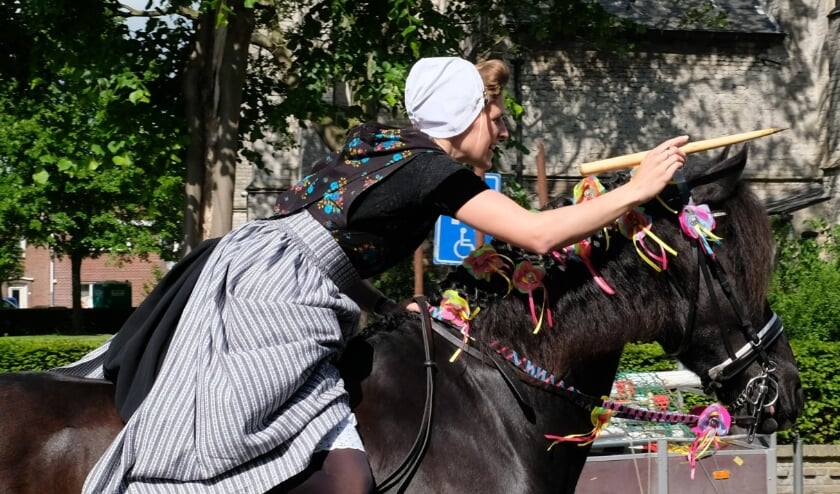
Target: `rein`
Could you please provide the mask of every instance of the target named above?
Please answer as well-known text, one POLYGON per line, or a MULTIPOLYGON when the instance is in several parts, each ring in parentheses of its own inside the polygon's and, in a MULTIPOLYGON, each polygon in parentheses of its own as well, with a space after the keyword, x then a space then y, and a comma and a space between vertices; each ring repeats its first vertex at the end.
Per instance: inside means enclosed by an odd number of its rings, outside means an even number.
POLYGON ((715 278, 740 321, 740 329, 747 342, 735 352, 725 334, 723 324, 718 325, 729 356, 727 360, 709 369, 708 374, 710 381, 706 389, 710 391, 714 388, 722 387, 724 382, 743 372, 749 365, 758 359, 762 370, 759 375, 751 379, 732 405, 735 410, 746 404, 751 423, 747 426, 748 432, 748 443, 753 441, 762 411, 774 405, 778 398, 778 382, 775 376, 776 363, 769 358, 767 350, 783 332, 783 324, 774 312, 770 319, 760 331, 756 332, 752 325, 744 315, 740 304, 732 290, 724 270, 716 259, 705 262, 704 277, 715 312, 721 314, 711 282, 711 278, 715 278))
MULTIPOLYGON (((673 424, 683 424, 690 427, 696 427, 707 420, 707 416, 680 412, 652 410, 628 405, 604 398, 600 398, 584 393, 571 385, 549 373, 509 347, 493 342, 481 351, 472 346, 464 347, 462 341, 454 334, 455 330, 448 325, 433 320, 430 327, 454 347, 460 349, 471 357, 489 365, 487 356, 495 368, 497 368, 526 415, 530 418, 535 415, 535 411, 516 382, 516 378, 527 385, 568 400, 587 411, 592 412, 600 408, 609 412, 612 417, 645 422, 673 424), (510 369, 516 371, 516 376, 511 376, 510 369)), ((767 391, 761 387, 766 386, 761 379, 767 375, 764 373, 750 380, 747 387, 733 406, 737 408, 743 405, 747 400, 760 410, 761 400, 767 391)), ((748 428, 748 442, 754 439, 757 416, 745 417, 732 417, 732 423, 748 428)), ((777 330, 774 339, 782 332, 773 328, 782 327, 779 318, 775 316, 761 332, 766 336, 777 330)), ((775 397, 764 406, 771 406, 777 397, 777 388, 771 387, 775 397)), ((770 376, 771 382, 775 383, 775 379, 770 376)))
POLYGON ((433 345, 432 324, 428 303, 424 296, 416 296, 413 300, 418 304, 422 315, 422 331, 424 347, 424 362, 426 381, 425 401, 420 428, 414 442, 403 461, 393 472, 374 488, 375 493, 384 493, 399 485, 398 492, 403 492, 415 473, 429 445, 434 404, 435 381, 434 377, 436 368, 433 345))

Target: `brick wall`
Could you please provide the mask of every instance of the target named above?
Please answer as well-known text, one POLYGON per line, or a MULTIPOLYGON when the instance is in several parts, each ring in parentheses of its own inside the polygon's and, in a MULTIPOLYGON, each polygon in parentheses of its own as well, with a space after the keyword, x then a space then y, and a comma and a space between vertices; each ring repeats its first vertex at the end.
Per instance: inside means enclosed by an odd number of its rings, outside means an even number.
POLYGON ((828 58, 829 78, 827 90, 827 111, 824 117, 827 147, 827 157, 824 167, 824 172, 831 183, 832 198, 825 207, 828 217, 836 218, 840 217, 840 198, 838 178, 840 174, 840 3, 827 15, 828 27, 826 46, 826 53, 828 58))
MULTIPOLYGON (((522 134, 525 146, 535 151, 537 138, 545 143, 547 174, 555 179, 550 185, 550 195, 565 193, 570 183, 578 181, 577 164, 646 149, 668 137, 685 133, 697 139, 770 127, 790 127, 785 132, 752 142, 747 173, 765 199, 779 199, 812 182, 824 183, 821 167, 825 165, 830 134, 836 141, 837 129, 827 126, 827 120, 837 121, 838 115, 830 112, 829 101, 840 96, 829 91, 828 57, 838 57, 826 50, 829 36, 827 15, 830 8, 823 2, 771 2, 771 14, 778 22, 785 36, 718 36, 690 33, 640 41, 634 51, 615 57, 574 44, 550 46, 524 61, 522 73, 523 103, 527 111, 522 134)), ((536 175, 533 154, 524 161, 526 175, 536 175)), ((505 156, 506 171, 511 171, 516 158, 505 156)))
POLYGON ((827 16, 828 29, 827 30, 825 50, 828 60, 829 79, 826 93, 828 102, 824 117, 828 155, 824 168, 840 168, 840 6, 836 6, 827 16))
MULTIPOLYGON (((840 493, 840 445, 804 445, 803 450, 803 474, 802 485, 804 494, 831 493, 840 493)), ((783 445, 777 447, 777 494, 794 494, 794 475, 793 446, 783 445)))

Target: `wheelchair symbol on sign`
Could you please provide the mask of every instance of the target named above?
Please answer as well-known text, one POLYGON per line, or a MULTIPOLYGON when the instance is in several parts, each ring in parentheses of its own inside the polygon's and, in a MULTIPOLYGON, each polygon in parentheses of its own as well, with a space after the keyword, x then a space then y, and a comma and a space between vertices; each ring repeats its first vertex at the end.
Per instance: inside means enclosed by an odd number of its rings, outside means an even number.
MULTIPOLYGON (((471 227, 452 217, 441 215, 435 223, 432 261, 436 264, 451 265, 460 265, 477 246, 477 232, 471 227)), ((501 187, 501 175, 497 173, 486 173, 484 178, 490 188, 499 191, 501 187)), ((485 243, 492 241, 492 236, 485 233, 484 238, 485 243)))
POLYGON ((457 258, 463 259, 467 257, 475 248, 472 238, 468 238, 467 235, 468 229, 463 227, 459 229, 459 239, 453 244, 453 252, 457 258))

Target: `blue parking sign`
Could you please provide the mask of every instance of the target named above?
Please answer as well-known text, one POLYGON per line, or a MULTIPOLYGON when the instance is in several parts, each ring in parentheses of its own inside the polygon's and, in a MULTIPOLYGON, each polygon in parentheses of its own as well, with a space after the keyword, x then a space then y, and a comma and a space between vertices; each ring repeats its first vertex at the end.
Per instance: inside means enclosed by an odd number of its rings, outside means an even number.
MULTIPOLYGON (((435 226, 433 252, 433 263, 440 265, 459 265, 475 247, 476 231, 471 227, 454 218, 447 216, 440 216, 436 222, 435 226)), ((497 173, 485 173, 484 179, 490 188, 501 192, 501 175, 497 173)), ((492 237, 485 235, 485 242, 490 242, 492 237)))

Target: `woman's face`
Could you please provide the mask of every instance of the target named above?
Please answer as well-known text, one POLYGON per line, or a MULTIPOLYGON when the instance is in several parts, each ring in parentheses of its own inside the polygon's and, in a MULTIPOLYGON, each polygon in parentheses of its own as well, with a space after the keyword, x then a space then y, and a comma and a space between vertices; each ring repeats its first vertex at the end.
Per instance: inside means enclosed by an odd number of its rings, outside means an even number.
POLYGON ((452 148, 449 154, 458 161, 468 163, 481 170, 489 170, 492 165, 493 150, 498 143, 508 138, 509 134, 503 118, 504 111, 503 96, 500 95, 487 103, 471 125, 465 132, 451 139, 452 148))

